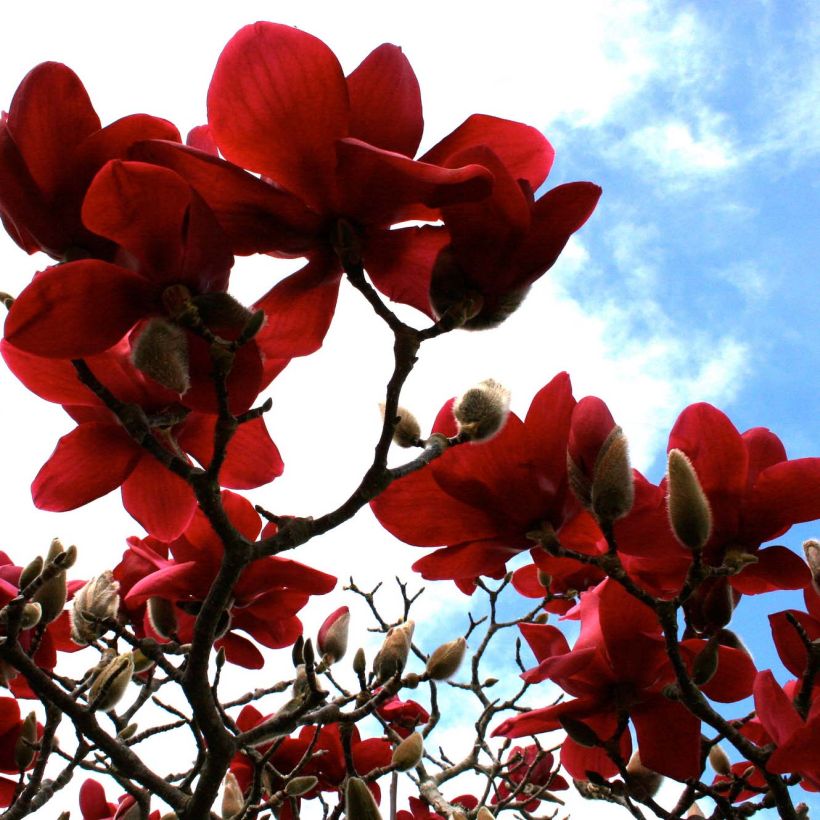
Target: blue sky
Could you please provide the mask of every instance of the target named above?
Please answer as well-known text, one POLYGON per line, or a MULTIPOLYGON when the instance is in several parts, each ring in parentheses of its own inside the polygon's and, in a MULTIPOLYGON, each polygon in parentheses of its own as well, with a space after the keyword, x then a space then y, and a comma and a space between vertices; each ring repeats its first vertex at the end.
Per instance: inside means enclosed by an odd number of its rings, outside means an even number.
MULTIPOLYGON (((690 3, 638 0, 532 3, 414 4, 414 11, 398 14, 391 3, 245 2, 207 14, 148 0, 136 8, 94 1, 82 3, 3 4, 0 14, 5 46, 0 54, 0 107, 6 108, 22 75, 42 59, 70 64, 84 80, 104 122, 141 110, 171 118, 184 130, 203 121, 206 85, 220 49, 237 28, 258 18, 293 23, 325 39, 349 71, 376 45, 387 40, 402 45, 420 77, 426 117, 425 145, 430 145, 475 110, 521 120, 541 128, 557 148, 550 184, 589 178, 605 188, 598 211, 517 314, 495 332, 450 337, 431 344, 407 387, 407 403, 428 426, 444 399, 491 375, 513 388, 513 408, 523 414, 536 390, 561 368, 570 370, 578 397, 593 392, 606 400, 631 439, 635 464, 659 481, 668 429, 684 405, 708 399, 726 411, 739 429, 766 425, 781 436, 791 457, 820 455, 820 323, 820 242, 818 238, 820 126, 820 8, 809 0, 690 3)), ((369 453, 387 361, 383 331, 350 293, 345 293, 325 350, 288 368, 272 387, 278 415, 270 422, 288 467, 275 488, 275 504, 294 513, 320 513, 345 496, 369 453), (331 402, 341 415, 345 434, 305 424, 305 416, 331 402)), ((0 395, 7 424, 17 431, 5 444, 7 468, 0 480, 7 511, 0 523, 0 550, 42 550, 56 531, 85 546, 89 572, 98 571, 101 552, 118 558, 123 536, 138 531, 113 497, 63 517, 29 512, 28 482, 69 425, 54 407, 42 407, 0 373, 0 395)), ((303 558, 344 578, 353 571, 404 574, 419 551, 388 544, 366 513, 343 532, 322 538, 303 558)), ((0 290, 18 291, 37 266, 0 235, 0 290)), ((271 282, 269 259, 238 263, 233 281, 252 299, 271 282)), ((448 587, 429 596, 446 619, 458 619, 463 603, 448 587)), ((790 532, 782 541, 798 551, 803 538, 820 535, 816 526, 790 532)), ((420 626, 432 643, 442 634, 420 626)))

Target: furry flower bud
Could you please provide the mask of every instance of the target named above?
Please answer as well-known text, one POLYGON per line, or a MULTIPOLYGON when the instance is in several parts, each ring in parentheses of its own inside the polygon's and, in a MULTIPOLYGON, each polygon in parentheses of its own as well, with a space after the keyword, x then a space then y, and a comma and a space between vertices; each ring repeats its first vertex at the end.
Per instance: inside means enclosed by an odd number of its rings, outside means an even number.
POLYGON ((14 748, 14 760, 18 770, 22 772, 30 766, 34 759, 37 749, 37 725, 36 714, 32 711, 27 715, 22 724, 20 732, 14 748))
POLYGON ((294 777, 287 783, 284 790, 287 795, 291 797, 298 797, 305 794, 315 788, 318 783, 318 777, 311 775, 294 777))
POLYGON ((345 790, 345 815, 350 820, 382 820, 382 816, 367 785, 360 778, 350 777, 345 790))
POLYGON ((400 772, 408 771, 416 766, 422 758, 424 749, 422 736, 419 732, 414 732, 400 742, 393 751, 392 762, 400 772))
POLYGON ((330 664, 335 663, 342 659, 347 650, 350 618, 348 606, 342 606, 329 615, 322 624, 317 635, 317 645, 320 655, 330 664))
POLYGON ((701 549, 707 542, 710 536, 712 527, 712 517, 709 502, 701 486, 691 461, 681 450, 673 449, 668 453, 667 501, 670 524, 677 539, 685 546, 691 549, 701 549))
POLYGON ((132 654, 128 652, 119 655, 109 662, 100 670, 91 686, 89 693, 89 707, 104 711, 112 711, 125 693, 134 671, 134 664, 132 654))
POLYGON ((103 631, 102 622, 109 618, 116 618, 120 603, 119 590, 119 583, 114 579, 112 571, 106 570, 100 575, 89 580, 76 594, 70 611, 71 639, 79 645, 86 645, 99 638, 103 631))
POLYGON ((188 344, 186 332, 178 325, 162 318, 152 318, 147 323, 133 345, 131 356, 132 362, 136 368, 158 384, 174 392, 181 394, 186 392, 190 386, 189 357, 188 344))
MULTIPOLYGON (((66 574, 64 570, 58 572, 41 586, 33 596, 33 601, 41 605, 42 611, 40 622, 44 624, 50 623, 56 619, 63 610, 67 599, 67 587, 66 574)), ((57 560, 62 565, 65 559, 61 558, 66 552, 60 540, 56 538, 51 543, 44 565, 44 571, 57 560)))
POLYGON ((708 756, 709 762, 716 773, 725 776, 729 776, 731 772, 731 764, 728 756, 724 750, 719 744, 715 744, 710 748, 708 756))
POLYGON ((221 807, 221 817, 227 819, 237 816, 241 813, 244 806, 244 799, 243 794, 236 777, 230 770, 225 776, 223 783, 223 797, 221 807))
POLYGON ((460 396, 453 405, 453 414, 459 426, 460 435, 472 441, 485 441, 496 435, 505 424, 509 411, 510 391, 492 379, 486 379, 460 396))
POLYGON ((476 817, 476 820, 495 820, 495 816, 490 809, 482 805, 478 810, 476 817))
POLYGON ((807 563, 812 575, 812 584, 816 592, 820 595, 820 541, 812 539, 803 542, 803 547, 807 563))
POLYGON ((42 619, 42 608, 40 604, 35 602, 28 602, 23 607, 20 622, 20 629, 25 630, 30 629, 37 625, 42 619))
POLYGON ((407 621, 399 626, 391 628, 388 632, 382 645, 374 661, 374 670, 379 681, 383 682, 396 675, 401 674, 407 662, 409 654, 414 626, 414 621, 407 621))
POLYGON ((663 781, 662 775, 648 768, 642 764, 638 751, 634 752, 627 765, 628 783, 631 795, 639 800, 644 801, 654 796, 658 791, 663 781))
POLYGON ((620 427, 615 426, 602 447, 595 465, 594 474, 591 487, 591 509, 599 522, 610 524, 630 511, 634 501, 634 486, 631 466, 629 458, 627 440, 620 427))
POLYGON ((178 627, 178 623, 175 611, 174 603, 164 598, 150 597, 147 603, 147 610, 151 626, 157 634, 164 638, 169 639, 175 635, 178 627))
MULTIPOLYGON (((409 448, 418 446, 420 442, 421 430, 419 423, 414 414, 405 408, 400 406, 397 409, 395 425, 393 433, 393 441, 399 446, 405 448, 409 448)), ((383 403, 379 405, 383 417, 385 413, 385 406, 383 403)))
POLYGON ((439 681, 445 680, 453 676, 458 669, 464 657, 466 648, 466 641, 464 637, 460 637, 452 641, 440 645, 430 656, 427 662, 426 671, 428 678, 439 681))

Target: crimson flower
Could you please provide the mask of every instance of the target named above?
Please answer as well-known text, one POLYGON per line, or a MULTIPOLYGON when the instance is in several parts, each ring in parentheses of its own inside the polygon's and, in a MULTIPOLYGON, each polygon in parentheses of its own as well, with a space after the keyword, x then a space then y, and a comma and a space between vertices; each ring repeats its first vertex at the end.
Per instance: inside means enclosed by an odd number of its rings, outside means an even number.
MULTIPOLYGON (((140 809, 134 797, 130 795, 119 796, 117 804, 108 802, 102 785, 93 779, 86 779, 80 790, 79 805, 83 820, 133 820, 140 816, 140 809)), ((149 820, 159 820, 160 814, 158 810, 154 810, 149 816, 149 820)))
MULTIPOLYGON (((579 504, 567 486, 566 448, 571 415, 575 403, 568 374, 559 374, 535 396, 524 422, 511 412, 502 431, 489 441, 452 447, 428 467, 396 482, 370 504, 380 523, 399 539, 417 546, 447 545, 416 562, 413 568, 429 579, 453 579, 463 591, 472 593, 476 576, 503 577, 507 560, 533 545, 526 533, 548 526, 560 534, 561 527, 581 510, 579 504)), ((457 427, 448 402, 439 413, 433 430, 452 437, 457 427)))
POLYGON ((430 719, 430 715, 425 708, 412 699, 404 701, 395 695, 380 704, 376 709, 377 714, 395 731, 403 738, 409 737, 418 725, 426 723, 430 719))
POLYGON ((769 616, 770 625, 776 649, 783 664, 790 673, 800 679, 804 675, 808 664, 808 653, 804 641, 790 621, 789 615, 795 620, 805 632, 809 640, 816 641, 820 638, 820 595, 811 584, 804 589, 804 597, 807 611, 789 610, 775 613, 769 616))
POLYGON ((528 797, 536 791, 547 789, 552 791, 568 789, 569 785, 563 777, 555 772, 555 760, 552 753, 531 744, 524 747, 514 746, 507 755, 505 776, 499 785, 497 794, 493 796, 493 804, 505 799, 515 793, 514 799, 516 803, 526 804, 520 807, 526 811, 533 812, 538 810, 539 804, 545 797, 544 793, 528 801, 528 797))
MULTIPOLYGON (((72 365, 67 360, 47 359, 24 353, 3 341, 0 351, 9 367, 28 388, 46 400, 61 403, 78 426, 60 439, 54 452, 36 476, 31 491, 37 508, 60 512, 80 507, 120 486, 126 510, 150 533, 167 541, 177 537, 189 523, 197 505, 189 485, 136 443, 100 399, 79 381, 72 365)), ((179 396, 144 378, 131 364, 129 343, 125 339, 114 348, 86 360, 92 371, 120 401, 142 408, 148 415, 162 415, 168 420, 152 429, 157 443, 175 453, 189 453, 205 467, 211 461, 216 416, 207 413, 189 412, 178 404, 179 396)), ((261 417, 241 425, 229 445, 220 478, 222 485, 244 490, 268 483, 283 472, 283 463, 261 417)))
POLYGON ((0 167, 3 183, 0 187, 0 216, 7 231, 18 245, 29 253, 41 250, 58 260, 86 255, 108 260, 115 253, 115 244, 81 221, 80 210, 85 192, 96 172, 110 159, 122 158, 133 143, 148 139, 179 140, 178 130, 168 121, 142 114, 127 116, 103 129, 79 77, 65 65, 48 61, 37 66, 23 79, 13 98, 8 115, 0 118, 0 167))
MULTIPOLYGON (((0 772, 19 775, 20 770, 15 760, 15 751, 20 738, 24 722, 20 715, 19 705, 14 698, 0 697, 0 772)), ((10 806, 17 790, 17 781, 0 776, 0 806, 10 806)), ((31 759, 26 769, 31 768, 36 760, 36 756, 31 759)), ((43 727, 37 723, 38 736, 42 735, 43 727)))
MULTIPOLYGON (((129 538, 129 548, 114 571, 115 578, 120 582, 124 604, 135 618, 142 617, 142 608, 149 598, 158 598, 172 603, 177 624, 175 632, 181 642, 192 641, 195 616, 219 571, 224 551, 222 542, 201 510, 197 509, 184 533, 167 544, 155 538, 129 538)), ((232 591, 233 601, 225 627, 226 632, 216 643, 216 647, 224 647, 228 661, 250 668, 262 668, 265 659, 255 645, 236 632, 243 631, 265 646, 276 648, 292 645, 302 632, 302 624, 296 616, 313 594, 325 594, 335 587, 336 578, 297 562, 276 556, 270 556, 255 561, 243 571, 232 591)), ((225 490, 222 497, 225 509, 232 523, 245 538, 252 541, 258 537, 262 521, 251 504, 240 496, 225 490)), ((151 625, 145 622, 139 625, 149 629, 151 625)))
MULTIPOLYGON (((409 799, 410 811, 404 810, 399 810, 396 816, 398 820, 445 820, 442 816, 432 811, 429 806, 419 799, 411 796, 409 799)), ((478 806, 478 801, 473 795, 462 795, 449 802, 454 806, 458 806, 468 811, 474 809, 478 806)))

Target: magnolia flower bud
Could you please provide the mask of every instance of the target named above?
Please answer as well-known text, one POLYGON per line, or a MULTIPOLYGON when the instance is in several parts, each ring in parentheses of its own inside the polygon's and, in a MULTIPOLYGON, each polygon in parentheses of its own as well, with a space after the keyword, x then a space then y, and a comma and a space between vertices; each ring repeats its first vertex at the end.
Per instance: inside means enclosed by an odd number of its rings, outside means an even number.
POLYGON ((803 547, 807 563, 812 574, 812 584, 815 591, 820 595, 820 541, 812 539, 803 542, 803 547))
POLYGON ((719 643, 713 636, 694 659, 691 676, 694 683, 698 686, 704 686, 713 678, 718 668, 719 654, 719 643))
POLYGON ((495 816, 487 807, 481 806, 478 810, 476 816, 476 820, 494 820, 495 816))
POLYGON ((414 626, 414 621, 407 621, 399 626, 391 628, 388 632, 382 645, 374 661, 374 670, 379 681, 383 682, 396 675, 401 674, 406 664, 409 654, 414 626))
POLYGON ((309 792, 317 786, 319 779, 315 776, 309 775, 292 778, 285 786, 284 791, 290 797, 299 797, 309 792))
POLYGON ((719 744, 715 744, 710 748, 708 756, 709 762, 716 773, 725 776, 729 776, 731 772, 731 764, 728 756, 723 748, 719 744))
MULTIPOLYGON (((63 610, 67 599, 67 584, 65 571, 60 571, 42 585, 33 596, 33 600, 42 606, 41 623, 48 624, 55 620, 63 610)), ((45 561, 44 569, 48 569, 49 565, 65 553, 65 549, 59 539, 55 538, 52 542, 45 561)), ((61 564, 66 559, 60 559, 61 564)))
POLYGON ((342 606, 329 615, 322 624, 319 630, 316 643, 320 654, 330 664, 338 662, 345 655, 347 648, 350 616, 348 606, 342 606))
POLYGON ((382 820, 382 817, 371 793, 364 781, 356 777, 352 777, 348 779, 345 791, 345 813, 347 820, 382 820))
POLYGON ((23 607, 20 622, 20 629, 25 630, 30 629, 37 625, 42 619, 42 608, 41 604, 34 602, 28 602, 23 607))
POLYGON ((509 411, 510 391, 492 379, 486 379, 459 397, 453 405, 453 414, 459 426, 460 435, 473 441, 485 441, 496 435, 505 424, 509 411))
POLYGON ((448 679, 457 671, 464 657, 466 646, 466 641, 464 637, 460 637, 454 640, 441 645, 430 655, 425 670, 428 678, 439 681, 448 679))
POLYGON ((40 575, 44 564, 43 558, 41 556, 37 556, 22 570, 18 583, 19 589, 23 589, 40 575))
POLYGON ((189 357, 187 335, 181 327, 163 318, 152 318, 146 324, 134 343, 131 354, 132 363, 139 370, 158 384, 174 392, 181 394, 186 392, 190 386, 189 357))
POLYGON ((352 666, 354 673, 358 676, 364 675, 366 668, 366 656, 363 648, 360 647, 356 652, 354 656, 352 666))
POLYGON ((424 749, 422 735, 418 732, 414 732, 399 743, 393 751, 392 762, 400 772, 408 771, 416 766, 422 758, 424 749))
POLYGON ((151 626, 157 634, 163 638, 170 639, 177 633, 178 625, 174 603, 164 598, 150 597, 147 603, 147 610, 151 626))
POLYGON ((669 520, 674 534, 683 545, 691 549, 701 549, 709 539, 712 527, 712 517, 709 502, 701 486, 692 464, 688 457, 681 450, 671 449, 668 455, 667 500, 669 520))
POLYGON ((133 737, 136 733, 138 729, 138 723, 130 723, 117 733, 117 737, 121 740, 126 741, 133 737))
POLYGON ((620 427, 616 426, 602 446, 594 468, 594 474, 591 486, 591 508, 599 522, 609 524, 622 517, 631 510, 634 500, 634 486, 627 441, 620 427))
POLYGON ((119 655, 105 665, 97 675, 92 684, 89 693, 89 707, 104 711, 112 711, 125 693, 134 671, 134 664, 132 654, 128 652, 119 655))
POLYGON ((222 818, 231 818, 237 816, 242 812, 244 805, 244 799, 242 791, 234 774, 230 771, 226 773, 223 783, 223 797, 221 807, 221 812, 222 818))
POLYGON ((32 764, 37 751, 37 725, 36 714, 32 711, 26 717, 22 724, 19 737, 16 742, 14 752, 14 760, 18 770, 22 772, 32 764))
POLYGON ((226 327, 235 330, 244 329, 255 315, 228 293, 221 291, 213 291, 195 295, 192 299, 193 304, 196 305, 200 317, 204 324, 212 329, 226 327))
POLYGON ((629 789, 632 796, 639 800, 644 801, 654 796, 658 791, 663 781, 663 776, 643 765, 640 759, 639 752, 635 751, 626 767, 629 789))
POLYGON ((583 722, 574 718, 568 716, 562 715, 559 719, 560 724, 569 737, 581 746, 588 748, 593 748, 601 745, 601 742, 596 733, 593 729, 583 722))
POLYGON ((99 638, 103 631, 102 622, 109 618, 116 618, 119 607, 119 583, 114 579, 112 571, 106 570, 100 575, 89 580, 76 594, 70 611, 71 639, 79 645, 86 645, 99 638))
MULTIPOLYGON (((405 448, 409 448, 418 446, 420 442, 421 430, 419 423, 413 413, 400 405, 397 409, 396 421, 393 433, 393 441, 399 446, 405 448)), ((385 406, 382 402, 380 409, 383 417, 385 412, 385 406)))

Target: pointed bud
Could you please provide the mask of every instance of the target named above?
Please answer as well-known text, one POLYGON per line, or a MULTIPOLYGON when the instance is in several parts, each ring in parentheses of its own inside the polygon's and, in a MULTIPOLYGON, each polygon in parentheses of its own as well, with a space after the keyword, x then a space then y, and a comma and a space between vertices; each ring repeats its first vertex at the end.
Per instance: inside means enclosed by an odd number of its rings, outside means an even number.
POLYGON ((133 737, 136 733, 138 729, 138 723, 130 723, 117 733, 117 737, 121 740, 126 741, 133 737))
POLYGON ((438 647, 429 657, 425 670, 428 678, 438 681, 443 681, 453 676, 458 669, 464 657, 466 648, 466 641, 463 636, 438 647))
POLYGON ((392 757, 392 762, 400 772, 408 771, 413 768, 421 761, 424 749, 422 735, 417 732, 413 732, 395 747, 392 757))
POLYGON ((304 637, 300 634, 297 638, 292 647, 291 655, 293 666, 296 668, 305 663, 303 650, 304 646, 304 637))
POLYGON ((22 724, 19 737, 16 742, 14 752, 14 758, 17 769, 22 772, 31 765, 35 757, 37 750, 37 725, 36 714, 32 711, 26 717, 22 724))
POLYGON ((70 812, 68 811, 64 811, 59 815, 58 820, 70 820, 70 812))
MULTIPOLYGON (((421 429, 416 417, 406 408, 399 406, 397 410, 395 425, 393 433, 393 442, 399 446, 405 448, 417 447, 420 443, 421 429)), ((383 402, 379 406, 383 418, 385 413, 385 406, 383 402)))
POLYGON ((289 797, 298 797, 308 793, 318 785, 318 777, 309 775, 307 776, 301 776, 293 778, 286 783, 284 790, 289 797))
POLYGON ((89 580, 76 594, 70 611, 71 639, 79 645, 86 645, 100 637, 104 630, 102 622, 110 618, 116 618, 120 603, 119 590, 119 583, 114 579, 112 571, 106 570, 100 575, 89 580))
POLYGON ((348 606, 342 606, 329 615, 320 627, 317 637, 317 647, 322 658, 328 659, 328 663, 333 664, 342 659, 347 650, 350 616, 348 606))
POLYGON ((125 693, 134 671, 134 664, 132 654, 128 652, 119 655, 103 667, 94 680, 89 691, 89 706, 93 709, 104 711, 112 711, 125 693))
POLYGON ((719 645, 716 639, 712 636, 694 659, 691 676, 694 683, 699 687, 707 684, 714 676, 718 668, 719 654, 719 645))
POLYGON ((360 647, 356 652, 353 659, 352 667, 354 672, 357 676, 361 676, 365 673, 367 664, 364 649, 360 647))
POLYGON ((40 603, 32 602, 28 602, 23 607, 21 615, 20 627, 23 630, 31 629, 42 621, 42 607, 40 603))
POLYGON ((36 556, 23 570, 19 579, 19 589, 22 590, 38 577, 42 570, 44 563, 42 556, 36 556))
POLYGON ((667 501, 669 519, 674 534, 683 545, 691 549, 700 549, 708 542, 712 527, 712 517, 709 502, 701 486, 691 461, 683 452, 677 449, 671 449, 668 454, 667 501))
POLYGON ((663 776, 656 772, 644 766, 641 761, 638 751, 635 751, 628 763, 626 769, 628 776, 628 784, 631 796, 641 801, 645 801, 657 794, 663 781, 663 776))
POLYGON ((812 575, 812 584, 816 592, 820 595, 820 541, 812 539, 803 542, 803 547, 807 563, 812 575))
POLYGON ((693 803, 687 812, 686 817, 689 818, 701 818, 705 817, 704 813, 696 803, 693 803))
POLYGON ((164 598, 150 597, 147 603, 147 612, 149 617, 149 621, 154 631, 163 638, 170 639, 177 633, 178 625, 174 603, 164 598))
POLYGON ((476 816, 476 820, 494 820, 495 816, 487 807, 481 806, 478 810, 476 816))
POLYGON ((223 797, 221 807, 221 815, 223 819, 232 818, 241 814, 245 803, 242 791, 234 774, 230 771, 225 774, 223 785, 223 797))
POLYGON ((559 717, 559 721, 562 727, 569 737, 581 746, 588 748, 594 748, 600 746, 601 742, 596 733, 593 729, 583 722, 574 718, 564 715, 559 717))
POLYGON ((152 318, 146 324, 133 345, 131 355, 133 365, 156 383, 174 392, 182 394, 190 388, 189 356, 187 334, 180 326, 162 318, 152 318))
POLYGON ((731 764, 728 756, 723 748, 719 744, 715 744, 710 749, 708 757, 710 764, 716 773, 725 776, 729 776, 731 772, 731 764))
POLYGON ((459 435, 472 441, 485 441, 496 435, 505 424, 509 411, 510 391, 492 379, 486 379, 459 397, 453 405, 453 414, 459 426, 459 435))
POLYGON ((228 328, 235 331, 245 329, 254 317, 253 313, 228 293, 220 291, 215 291, 196 295, 192 299, 198 310, 200 318, 206 326, 213 330, 221 328, 228 328))
POLYGON ((603 444, 595 465, 591 489, 591 508, 599 522, 610 524, 630 511, 634 501, 634 485, 628 450, 628 443, 620 427, 616 426, 603 444))
POLYGON ((482 685, 485 688, 490 688, 498 683, 498 679, 494 677, 487 677, 484 681, 482 685))
MULTIPOLYGON (((67 584, 65 571, 61 571, 44 583, 37 591, 33 597, 33 601, 39 603, 42 607, 41 623, 48 624, 55 620, 63 610, 67 599, 67 584)), ((60 540, 56 538, 52 540, 45 562, 45 569, 59 558, 61 564, 64 559, 60 557, 66 552, 60 540)))
POLYGON ((134 673, 139 674, 147 671, 155 665, 155 661, 139 649, 135 649, 132 653, 134 665, 134 673))
POLYGON ((345 790, 345 812, 347 820, 382 820, 382 817, 371 793, 364 781, 356 777, 350 777, 345 790))
POLYGON ((414 621, 407 621, 399 626, 391 628, 388 632, 382 645, 374 661, 374 670, 379 681, 383 682, 396 675, 401 674, 407 662, 409 654, 414 626, 414 621))

